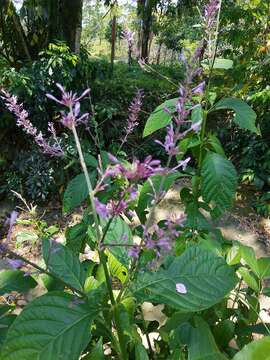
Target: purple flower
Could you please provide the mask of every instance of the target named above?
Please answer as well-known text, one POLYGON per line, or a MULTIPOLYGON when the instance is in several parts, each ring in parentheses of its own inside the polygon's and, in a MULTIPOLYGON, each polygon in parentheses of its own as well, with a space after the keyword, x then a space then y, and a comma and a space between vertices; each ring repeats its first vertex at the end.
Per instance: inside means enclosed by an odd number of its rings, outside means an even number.
POLYGON ((63 150, 62 150, 60 145, 57 140, 55 131, 50 124, 49 127, 49 131, 53 134, 54 144, 50 145, 41 132, 36 129, 31 122, 28 117, 29 115, 27 111, 23 109, 23 105, 18 103, 17 97, 11 95, 3 89, 1 92, 4 95, 0 97, 5 101, 7 109, 11 112, 16 116, 17 122, 17 126, 21 127, 25 130, 27 134, 31 135, 34 139, 36 143, 42 150, 42 152, 51 156, 63 156, 64 154, 63 150))
POLYGON ((157 140, 155 140, 155 142, 163 147, 166 151, 168 155, 173 155, 173 156, 178 154, 178 148, 176 145, 175 136, 174 131, 172 123, 171 125, 167 127, 167 134, 165 138, 165 142, 163 143, 157 140))
POLYGON ((122 34, 122 38, 126 40, 128 44, 129 49, 132 50, 132 48, 134 44, 134 36, 135 34, 131 31, 128 29, 124 30, 123 29, 121 36, 122 34))
POLYGON ((108 210, 106 205, 102 203, 96 198, 94 198, 95 208, 97 213, 101 218, 106 219, 108 218, 109 214, 108 210))
POLYGON ((210 1, 205 8, 204 13, 204 17, 206 28, 209 29, 214 25, 216 19, 216 15, 220 5, 220 0, 210 0, 210 1))
POLYGON ((127 208, 128 206, 128 202, 124 200, 117 201, 115 200, 110 200, 107 206, 107 210, 109 213, 109 214, 114 216, 119 215, 124 212, 127 208))
POLYGON ((46 96, 50 99, 56 102, 69 108, 74 107, 76 104, 77 103, 90 92, 90 89, 86 89, 81 95, 82 96, 77 97, 77 93, 67 92, 63 86, 57 83, 56 85, 60 90, 62 94, 62 98, 60 99, 58 99, 52 95, 47 93, 46 96))
POLYGON ((130 169, 128 169, 122 166, 121 169, 122 174, 129 180, 137 181, 142 179, 146 179, 151 176, 162 171, 162 169, 160 166, 160 161, 158 160, 153 160, 151 156, 147 156, 143 162, 138 161, 140 160, 135 160, 132 164, 130 169))
POLYGON ((17 269, 22 267, 23 266, 23 262, 22 260, 12 259, 6 259, 7 264, 14 269, 17 269))
POLYGON ((80 100, 86 96, 90 91, 90 89, 86 89, 81 96, 77 97, 77 94, 72 92, 67 92, 63 86, 59 84, 56 84, 60 90, 62 94, 62 98, 58 99, 50 94, 45 94, 48 98, 62 105, 66 106, 70 110, 66 111, 62 111, 61 114, 62 115, 60 120, 62 124, 66 127, 70 129, 80 124, 87 124, 87 120, 89 116, 88 112, 80 116, 80 100))
POLYGON ((142 90, 138 90, 136 95, 132 101, 129 108, 129 113, 127 125, 125 129, 125 134, 122 140, 122 142, 121 146, 127 141, 127 137, 131 134, 138 125, 139 124, 138 119, 140 111, 142 106, 143 92, 142 90))
POLYGON ((202 82, 198 85, 192 89, 192 93, 196 95, 203 95, 204 90, 205 86, 205 81, 202 82))
POLYGON ((139 246, 135 246, 134 244, 134 246, 130 248, 128 252, 128 256, 136 258, 138 258, 140 253, 140 248, 139 246))
POLYGON ((12 211, 10 215, 10 217, 7 222, 8 222, 9 228, 6 241, 9 242, 11 237, 12 231, 13 228, 15 224, 19 213, 16 211, 12 211))
POLYGON ((179 161, 177 166, 172 169, 172 171, 174 171, 180 168, 181 168, 185 171, 188 164, 191 159, 189 156, 188 158, 187 158, 184 160, 179 161))
POLYGON ((187 294, 187 290, 186 286, 182 283, 177 283, 176 286, 176 291, 181 294, 187 294))

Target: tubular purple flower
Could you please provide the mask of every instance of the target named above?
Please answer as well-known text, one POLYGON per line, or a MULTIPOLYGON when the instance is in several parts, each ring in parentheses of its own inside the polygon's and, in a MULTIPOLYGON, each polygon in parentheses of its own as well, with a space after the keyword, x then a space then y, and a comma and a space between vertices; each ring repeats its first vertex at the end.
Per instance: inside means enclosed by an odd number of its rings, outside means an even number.
POLYGON ((8 259, 7 257, 6 261, 9 266, 14 269, 17 269, 22 267, 24 263, 23 262, 22 260, 12 259, 8 259))
POLYGON ((58 99, 50 94, 45 94, 48 98, 62 105, 66 106, 70 110, 67 112, 61 111, 62 118, 61 116, 60 122, 67 128, 71 129, 79 124, 87 125, 87 120, 90 114, 86 113, 80 116, 80 100, 86 96, 90 91, 90 89, 86 89, 78 98, 76 93, 67 92, 63 86, 57 83, 56 85, 62 93, 62 99, 58 99))
POLYGON ((155 142, 163 147, 166 151, 168 155, 173 155, 171 156, 177 155, 178 151, 178 146, 176 146, 175 136, 173 126, 171 123, 170 126, 167 127, 167 134, 165 138, 165 142, 163 143, 157 140, 155 140, 155 142))
POLYGON ((134 244, 134 246, 130 248, 128 252, 128 256, 136 258, 138 258, 140 253, 140 248, 139 246, 135 246, 134 244))
POLYGON ((203 95, 204 90, 205 86, 205 81, 202 82, 198 85, 192 89, 192 93, 196 95, 203 95))
POLYGON ((57 83, 56 86, 58 87, 62 94, 62 99, 58 99, 54 96, 50 94, 47 93, 46 96, 50 99, 69 108, 72 107, 74 107, 76 104, 77 103, 90 92, 90 89, 86 89, 78 98, 77 95, 78 94, 71 92, 67 92, 64 87, 60 84, 57 83))
POLYGON ((107 219, 109 215, 109 212, 106 205, 102 203, 96 198, 94 198, 94 202, 96 211, 99 216, 103 219, 107 219))

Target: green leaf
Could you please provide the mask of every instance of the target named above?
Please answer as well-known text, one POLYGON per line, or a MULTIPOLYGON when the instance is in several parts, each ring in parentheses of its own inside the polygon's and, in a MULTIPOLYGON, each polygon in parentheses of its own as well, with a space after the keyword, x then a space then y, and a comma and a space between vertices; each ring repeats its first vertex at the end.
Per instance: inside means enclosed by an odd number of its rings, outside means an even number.
POLYGON ((192 111, 191 114, 191 121, 194 123, 201 123, 203 120, 203 110, 201 105, 196 106, 192 111))
POLYGON ((98 163, 96 159, 93 155, 86 153, 83 154, 85 162, 87 167, 91 167, 95 169, 98 167, 98 163))
POLYGON ((136 210, 136 212, 138 216, 141 221, 144 221, 146 218, 145 210, 150 204, 153 199, 154 194, 160 190, 161 182, 163 182, 162 191, 167 191, 171 187, 175 180, 181 176, 181 174, 177 172, 169 174, 168 174, 164 180, 164 176, 158 174, 150 177, 143 185, 140 191, 140 193, 138 203, 136 210))
POLYGON ((30 276, 25 276, 25 273, 21 271, 17 270, 5 270, 0 272, 0 295, 1 295, 15 291, 22 293, 26 292, 31 289, 36 287, 37 286, 37 282, 30 276))
POLYGON ((235 322, 229 319, 225 319, 214 326, 213 331, 214 336, 217 343, 217 344, 223 348, 227 347, 229 343, 233 338, 235 335, 235 322))
POLYGON ((91 352, 91 353, 87 355, 84 359, 87 360, 104 360, 103 344, 102 337, 96 344, 94 348, 91 352))
POLYGON ((212 201, 215 205, 215 212, 218 216, 222 214, 224 210, 225 210, 231 207, 235 194, 237 187, 237 174, 235 169, 232 163, 228 160, 222 156, 218 154, 209 152, 206 156, 203 162, 202 167, 202 195, 205 202, 209 204, 212 201))
MULTIPOLYGON (((110 244, 114 245, 119 244, 122 246, 114 246, 108 247, 110 252, 124 265, 128 265, 129 261, 128 248, 124 246, 125 244, 129 245, 133 245, 132 235, 131 231, 128 225, 118 216, 113 219, 108 229, 104 240, 104 244, 110 244)), ((103 228, 105 228, 108 222, 103 220, 102 223, 103 228)))
POLYGON ((258 263, 254 249, 251 247, 244 245, 241 244, 241 254, 242 258, 245 262, 256 275, 259 276, 259 268, 258 263))
POLYGON ((44 295, 36 299, 26 306, 14 322, 8 332, 7 337, 4 343, 0 358, 2 360, 61 360, 65 359, 72 360, 78 360, 82 351, 85 349, 90 339, 90 329, 93 319, 97 316, 98 312, 97 306, 92 306, 83 302, 73 295, 65 293, 56 292, 44 295))
POLYGON ((190 326, 190 331, 187 345, 188 347, 188 360, 225 360, 228 358, 223 355, 220 351, 217 346, 214 338, 208 324, 200 317, 195 317, 194 321, 195 327, 190 326))
POLYGON ((67 284, 80 291, 83 291, 85 279, 86 279, 86 273, 84 269, 77 256, 68 248, 58 243, 50 241, 47 239, 43 239, 42 244, 43 257, 46 264, 49 270, 50 271, 67 284))
POLYGON ((24 243, 25 242, 31 242, 33 243, 37 241, 38 240, 38 236, 35 232, 31 231, 21 231, 17 233, 16 238, 16 245, 17 247, 24 243))
POLYGON ((187 249, 180 257, 176 257, 167 270, 160 270, 156 272, 146 272, 139 275, 134 284, 133 288, 134 296, 140 301, 147 301, 157 303, 161 303, 186 312, 194 312, 209 308, 224 298, 232 289, 235 285, 236 279, 234 272, 226 263, 223 258, 217 257, 212 251, 208 251, 198 246, 194 246, 187 249), (182 284, 186 287, 187 293, 183 294, 176 292, 176 286, 178 283, 182 284))
MULTIPOLYGON (((213 69, 222 69, 227 70, 232 68, 233 66, 233 61, 229 59, 220 58, 216 58, 213 65, 213 69)), ((202 66, 207 69, 209 69, 209 66, 208 61, 204 61, 203 63, 202 61, 202 66)))
POLYGON ((72 250, 72 251, 77 254, 85 252, 84 251, 87 240, 87 234, 88 226, 87 226, 82 222, 80 223, 75 225, 67 228, 65 233, 66 241, 66 246, 72 250))
POLYGON ((226 260, 229 266, 230 265, 235 265, 239 263, 240 263, 241 259, 241 248, 239 244, 237 243, 230 248, 227 254, 226 260))
MULTIPOLYGON (((66 213, 81 205, 86 199, 88 195, 88 188, 87 186, 85 177, 83 173, 82 173, 73 178, 68 184, 66 190, 64 194, 63 203, 63 212, 66 213)), ((96 177, 96 171, 94 171, 89 174, 92 185, 94 184, 94 181, 96 177)))
POLYGON ((128 276, 128 271, 126 267, 119 262, 115 256, 114 256, 109 252, 107 253, 108 259, 108 265, 110 272, 111 276, 115 276, 116 277, 120 280, 122 284, 124 284, 128 276))
POLYGON ((210 149, 211 150, 216 153, 222 155, 220 156, 226 157, 221 143, 217 137, 216 135, 209 133, 211 134, 208 134, 207 144, 210 149))
POLYGON ((262 279, 266 279, 270 278, 270 257, 262 257, 264 258, 259 258, 257 261, 259 273, 259 277, 262 279))
POLYGON ((259 292, 259 286, 257 281, 253 275, 249 272, 249 270, 243 267, 240 267, 238 270, 238 272, 248 286, 256 292, 259 292))
POLYGON ((217 102, 211 110, 211 112, 222 109, 226 109, 233 110, 235 113, 233 120, 240 128, 253 132, 259 135, 261 133, 260 132, 256 126, 256 120, 257 116, 254 110, 246 103, 243 100, 235 98, 227 97, 229 98, 224 98, 217 102))
POLYGON ((135 346, 135 360, 149 360, 149 358, 146 350, 142 344, 138 343, 136 343, 135 346))
POLYGON ((268 336, 258 340, 254 341, 245 346, 244 347, 243 349, 234 356, 233 360, 270 360, 270 337, 268 336))
POLYGON ((15 320, 17 316, 12 314, 0 318, 0 346, 2 345, 6 337, 7 333, 9 329, 9 328, 15 320))
POLYGON ((171 121, 172 116, 168 113, 164 111, 164 107, 165 108, 169 109, 172 113, 175 112, 175 106, 178 100, 178 98, 174 98, 166 101, 160 105, 152 112, 145 125, 144 131, 143 133, 143 137, 145 137, 160 129, 161 129, 167 126, 171 121))

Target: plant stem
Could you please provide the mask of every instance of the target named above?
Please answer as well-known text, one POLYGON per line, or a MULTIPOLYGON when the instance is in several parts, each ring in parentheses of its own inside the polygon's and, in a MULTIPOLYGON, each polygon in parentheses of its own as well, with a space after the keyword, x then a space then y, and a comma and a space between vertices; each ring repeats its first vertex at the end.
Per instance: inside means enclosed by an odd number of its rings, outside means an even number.
MULTIPOLYGON (((76 145, 79 155, 80 161, 85 177, 89 193, 89 196, 93 213, 98 245, 103 241, 109 228, 111 222, 109 222, 105 232, 102 236, 99 226, 99 221, 97 213, 95 207, 93 191, 92 185, 90 180, 85 161, 83 155, 80 143, 75 126, 73 124, 72 129, 75 140, 76 145)), ((115 325, 120 347, 120 351, 118 355, 120 356, 120 360, 127 360, 127 357, 125 355, 125 348, 123 348, 122 337, 121 329, 120 328, 115 320, 116 318, 114 312, 114 306, 116 303, 113 293, 112 285, 107 265, 107 259, 105 254, 103 250, 98 250, 101 265, 102 265, 105 276, 106 283, 111 303, 112 307, 113 314, 113 318, 115 325)), ((114 219, 112 217, 111 221, 114 219)))
POLYGON ((99 227, 99 222, 95 207, 93 192, 93 190, 90 178, 88 172, 87 168, 82 151, 80 143, 76 129, 75 125, 72 125, 72 130, 74 137, 76 145, 79 155, 81 165, 86 181, 88 189, 89 195, 90 200, 93 214, 96 234, 99 241, 101 238, 101 233, 99 227))

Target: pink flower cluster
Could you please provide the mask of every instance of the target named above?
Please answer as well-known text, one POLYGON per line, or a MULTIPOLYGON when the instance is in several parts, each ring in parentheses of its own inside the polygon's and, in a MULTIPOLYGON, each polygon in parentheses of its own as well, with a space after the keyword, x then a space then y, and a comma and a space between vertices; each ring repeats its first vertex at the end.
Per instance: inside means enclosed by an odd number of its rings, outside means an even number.
POLYGON ((128 137, 134 130, 138 125, 139 124, 138 120, 140 111, 141 111, 143 96, 143 92, 142 90, 138 90, 136 95, 132 101, 129 107, 129 114, 128 118, 127 125, 125 128, 125 134, 122 140, 122 142, 121 146, 125 143, 126 143, 128 137))
POLYGON ((51 135, 53 140, 53 144, 50 144, 48 140, 45 139, 43 133, 36 128, 29 119, 29 115, 27 111, 23 108, 23 104, 19 104, 16 96, 11 96, 6 90, 1 90, 1 97, 4 101, 8 110, 13 113, 16 117, 17 121, 17 125, 25 130, 27 134, 31 135, 35 141, 38 146, 42 149, 42 152, 51 156, 63 156, 64 154, 58 141, 54 127, 52 123, 48 123, 48 130, 51 135))

